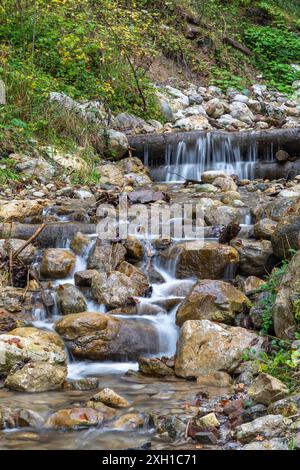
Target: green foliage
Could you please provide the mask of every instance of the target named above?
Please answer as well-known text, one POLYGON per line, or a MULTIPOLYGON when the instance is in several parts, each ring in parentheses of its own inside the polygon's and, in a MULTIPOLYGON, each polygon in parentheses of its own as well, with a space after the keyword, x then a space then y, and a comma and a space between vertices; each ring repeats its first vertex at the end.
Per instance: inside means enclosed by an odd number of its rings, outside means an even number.
POLYGON ((14 164, 15 164, 14 160, 6 158, 2 158, 4 159, 0 159, 0 183, 1 185, 5 184, 9 184, 10 182, 18 180, 19 176, 18 175, 14 170, 14 164))
POLYGON ((255 26, 246 28, 245 36, 248 46, 255 52, 255 61, 263 72, 265 77, 271 85, 282 91, 290 91, 292 82, 300 78, 300 72, 290 67, 293 62, 297 64, 300 56, 300 38, 298 34, 289 31, 285 29, 281 29, 272 27, 264 27, 255 26))
POLYGON ((274 305, 279 287, 282 279, 288 267, 289 262, 284 260, 280 268, 274 268, 268 280, 259 290, 266 293, 266 296, 260 301, 263 307, 262 324, 262 333, 268 333, 271 328, 273 323, 272 316, 272 309, 274 305))

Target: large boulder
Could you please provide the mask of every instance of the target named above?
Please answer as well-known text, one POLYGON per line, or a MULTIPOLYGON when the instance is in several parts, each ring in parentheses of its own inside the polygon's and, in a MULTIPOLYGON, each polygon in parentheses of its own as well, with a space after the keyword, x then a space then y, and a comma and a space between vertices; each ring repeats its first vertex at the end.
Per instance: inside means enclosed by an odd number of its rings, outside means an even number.
POLYGON ((120 187, 124 186, 126 182, 125 179, 124 174, 122 170, 118 165, 114 163, 109 163, 111 164, 106 164, 98 166, 97 170, 100 176, 100 181, 101 185, 106 185, 106 184, 120 187))
POLYGON ((12 390, 34 393, 61 389, 65 381, 67 373, 67 369, 66 367, 44 362, 34 362, 26 364, 20 369, 10 372, 5 381, 5 386, 12 390))
POLYGON ((90 270, 96 270, 100 272, 107 273, 115 270, 118 265, 125 259, 126 252, 126 248, 120 243, 111 243, 107 241, 103 241, 98 238, 96 242, 91 250, 88 257, 87 268, 90 270))
POLYGON ((176 277, 182 279, 188 277, 195 277, 199 279, 224 279, 231 268, 236 268, 239 263, 239 256, 237 251, 233 248, 227 245, 218 244, 213 242, 194 241, 192 242, 188 242, 180 243, 170 248, 163 254, 167 259, 176 260, 176 277))
POLYGON ((43 211, 43 209, 49 205, 49 201, 45 200, 28 200, 14 200, 12 201, 0 200, 0 222, 18 221, 21 222, 27 217, 41 215, 43 211))
POLYGON ((109 274, 98 273, 93 276, 91 285, 93 298, 100 304, 103 304, 111 309, 120 307, 134 303, 133 297, 139 295, 140 291, 136 289, 131 279, 127 276, 119 271, 116 271, 109 274))
POLYGON ((63 284, 58 286, 56 290, 57 303, 60 313, 64 315, 86 311, 87 305, 84 295, 72 284, 63 284))
POLYGON ((240 259, 240 269, 244 274, 249 275, 253 275, 258 276, 263 275, 271 269, 273 261, 272 257, 273 253, 271 241, 267 240, 255 241, 257 240, 235 238, 229 244, 239 253, 240 259))
POLYGON ((186 320, 198 320, 207 319, 213 321, 230 324, 233 323, 235 316, 248 307, 249 301, 244 294, 230 284, 222 281, 214 280, 204 280, 199 282, 193 287, 184 301, 179 307, 176 314, 176 322, 180 327, 186 320))
POLYGON ((44 251, 40 266, 40 271, 41 275, 45 278, 56 279, 65 278, 71 273, 75 266, 76 261, 76 257, 71 251, 64 249, 55 248, 51 248, 44 251))
POLYGON ((7 375, 14 366, 18 364, 24 364, 28 362, 44 362, 52 364, 64 365, 66 363, 67 357, 62 340, 54 332, 48 332, 34 328, 24 327, 26 328, 17 328, 8 334, 0 335, 0 374, 7 375))
POLYGON ((295 301, 299 299, 300 293, 299 277, 300 273, 300 251, 291 260, 283 277, 280 284, 274 305, 272 310, 274 329, 277 337, 284 339, 293 339, 296 331, 297 331, 297 320, 296 322, 297 307, 295 301))
POLYGON ((248 330, 238 327, 231 327, 226 325, 214 323, 208 320, 189 320, 184 323, 181 329, 176 353, 175 368, 176 375, 186 378, 196 377, 220 371, 231 373, 234 372, 243 360, 243 355, 247 349, 258 352, 262 351, 263 343, 263 338, 248 330))
POLYGON ((255 224, 254 227, 254 234, 257 239, 259 239, 270 240, 272 235, 274 232, 276 228, 277 223, 270 219, 265 218, 267 219, 262 219, 255 224))
POLYGON ((255 380, 251 387, 249 388, 248 393, 251 398, 257 402, 268 406, 272 403, 285 397, 288 393, 288 389, 281 381, 274 377, 270 375, 265 373, 261 373, 255 380))
POLYGON ((130 320, 121 320, 111 316, 97 313, 82 313, 68 315, 57 321, 55 325, 55 330, 62 336, 71 352, 75 357, 98 360, 111 360, 115 361, 128 360, 136 360, 140 355, 158 352, 159 340, 157 332, 151 324, 146 322, 138 322, 130 320))

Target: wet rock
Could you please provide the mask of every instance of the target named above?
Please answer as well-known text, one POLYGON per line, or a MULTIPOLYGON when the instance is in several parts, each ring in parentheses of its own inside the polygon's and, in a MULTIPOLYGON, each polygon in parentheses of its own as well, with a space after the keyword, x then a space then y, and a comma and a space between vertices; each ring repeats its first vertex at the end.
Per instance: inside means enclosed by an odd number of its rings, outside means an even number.
POLYGON ((240 270, 245 274, 258 276, 263 275, 267 272, 269 272, 273 262, 272 257, 273 252, 272 245, 270 241, 266 240, 259 241, 236 238, 231 241, 230 244, 238 253, 240 258, 240 270))
POLYGON ((175 368, 176 375, 187 378, 190 377, 195 377, 220 371, 233 372, 242 361, 242 357, 245 350, 249 348, 258 352, 262 350, 264 340, 248 330, 237 327, 231 327, 214 323, 208 320, 191 320, 185 322, 181 329, 176 353, 175 368))
POLYGON ((245 423, 241 425, 236 428, 236 437, 240 442, 245 443, 249 443, 254 440, 258 436, 267 439, 275 437, 280 437, 284 435, 290 422, 287 418, 283 418, 283 416, 279 415, 269 415, 256 419, 249 423, 245 423))
POLYGON ((55 323, 55 329, 63 338, 66 342, 68 347, 75 357, 98 360, 111 360, 115 361, 130 360, 135 360, 141 355, 155 353, 158 349, 158 337, 155 329, 150 323, 127 320, 121 320, 111 316, 97 313, 69 314, 55 323))
POLYGON ((202 432, 198 432, 193 436, 196 441, 200 444, 205 445, 213 445, 217 444, 218 441, 216 435, 215 437, 214 433, 208 431, 204 431, 202 432))
POLYGON ((282 339, 293 339, 297 328, 297 322, 295 317, 297 309, 295 307, 295 301, 299 298, 300 290, 299 280, 300 266, 300 251, 293 258, 289 264, 280 284, 274 305, 272 311, 274 329, 277 336, 282 339))
MULTIPOLYGON (((216 225, 226 226, 232 223, 237 223, 241 221, 241 214, 238 209, 230 206, 222 205, 212 205, 205 210, 204 217, 206 224, 210 226, 218 226, 216 225)), ((223 180, 225 178, 220 178, 223 180)))
POLYGON ((257 239, 271 240, 271 237, 274 232, 276 228, 277 223, 270 219, 262 219, 254 225, 254 234, 257 239))
POLYGON ((173 415, 163 416, 159 416, 153 415, 152 418, 153 418, 155 427, 158 434, 166 434, 173 440, 177 438, 185 435, 186 429, 186 422, 179 417, 173 415))
POLYGON ((25 366, 15 371, 10 372, 5 381, 5 386, 12 390, 34 393, 61 389, 66 378, 67 372, 66 367, 50 364, 43 362, 35 362, 33 363, 25 364, 25 366))
POLYGON ((162 359, 158 358, 139 357, 139 371, 144 375, 155 377, 173 377, 175 374, 174 369, 168 366, 162 359))
POLYGON ((127 252, 126 257, 127 260, 136 262, 137 261, 141 261, 144 257, 144 247, 142 243, 139 239, 132 236, 129 236, 125 242, 124 246, 127 252))
POLYGON ((57 303, 59 310, 62 315, 67 315, 67 314, 84 312, 87 308, 87 304, 84 296, 74 285, 70 284, 60 284, 56 290, 57 303))
POLYGON ((265 285, 265 281, 255 276, 250 276, 246 278, 244 282, 243 289, 246 295, 248 295, 258 290, 264 285, 265 285))
POLYGON ((103 304, 112 309, 134 303, 133 297, 139 293, 128 276, 123 273, 116 271, 108 275, 101 273, 97 273, 97 275, 93 276, 91 285, 92 291, 92 295, 99 304, 103 304))
POLYGON ((76 258, 74 254, 68 250, 62 249, 51 249, 53 248, 45 250, 40 267, 40 271, 41 275, 45 278, 56 279, 64 278, 68 276, 75 267, 76 258))
POLYGON ((102 413, 92 409, 83 407, 83 408, 62 409, 51 415, 47 420, 44 425, 45 428, 56 429, 77 429, 89 427, 94 426, 98 426, 102 424, 104 419, 102 413))
POLYGON ((136 429, 144 427, 146 423, 145 415, 141 413, 127 413, 129 414, 125 414, 109 425, 111 429, 132 431, 136 429))
POLYGON ((0 200, 0 222, 4 222, 15 221, 22 222, 26 217, 35 216, 41 215, 43 210, 50 202, 46 200, 32 200, 28 199, 26 200, 14 200, 12 201, 0 200))
POLYGON ((15 314, 10 313, 3 309, 0 309, 0 333, 3 333, 8 332, 18 327, 18 326, 22 326, 22 320, 18 318, 15 314))
POLYGON ((23 309, 25 304, 24 299, 25 290, 21 288, 8 287, 0 289, 0 308, 6 310, 11 313, 21 312, 23 309))
POLYGON ((134 288, 134 295, 143 297, 149 288, 150 286, 146 275, 139 269, 125 261, 122 261, 118 267, 118 271, 127 276, 131 282, 131 284, 134 288))
POLYGON ((0 335, 0 374, 7 375, 15 365, 24 364, 30 361, 35 362, 48 362, 51 364, 65 364, 67 357, 60 339, 56 340, 56 335, 50 332, 46 332, 32 328, 18 328, 7 334, 0 335), (27 329, 31 330, 31 335, 30 333, 22 335, 23 330, 27 330, 27 329))
POLYGON ((89 270, 94 269, 100 272, 107 273, 115 270, 118 265, 125 259, 126 251, 125 247, 120 243, 110 243, 106 241, 102 242, 101 240, 97 239, 95 246, 92 249, 89 255, 87 263, 87 267, 89 270))
POLYGON ((116 408, 128 408, 130 405, 127 399, 119 395, 115 392, 109 388, 105 388, 99 392, 91 398, 91 401, 98 402, 100 402, 109 407, 116 408))
POLYGON ((91 242, 91 240, 89 236, 80 232, 78 232, 74 237, 71 243, 71 248, 77 255, 81 256, 85 254, 88 250, 88 248, 91 242))
POLYGON ((104 421, 110 421, 114 418, 115 418, 118 412, 118 410, 107 406, 101 402, 99 401, 94 401, 91 399, 86 403, 86 407, 90 408, 97 411, 98 412, 102 413, 104 417, 104 421))
POLYGON ((12 429, 24 427, 31 427, 36 428, 41 427, 43 421, 42 417, 33 411, 27 409, 17 408, 10 408, 2 406, 0 408, 0 429, 12 429))
POLYGON ((87 377, 73 380, 69 380, 66 386, 67 390, 69 388, 73 390, 84 391, 93 390, 98 388, 99 384, 99 378, 95 377, 87 377))
POLYGON ((96 270, 86 270, 84 271, 79 271, 74 274, 74 277, 75 285, 81 287, 91 287, 93 277, 99 272, 96 270))
POLYGON ((231 386, 232 384, 232 379, 231 377, 228 373, 220 371, 204 375, 201 375, 197 377, 197 384, 203 387, 207 387, 226 388, 231 386))
POLYGON ((239 260, 239 256, 236 250, 229 246, 211 242, 194 241, 196 242, 187 242, 178 244, 168 250, 164 253, 167 258, 177 260, 176 269, 176 277, 182 279, 188 277, 196 277, 199 279, 223 279, 228 271, 229 267, 233 269, 238 266, 239 260))
POLYGON ((176 324, 180 326, 187 320, 198 320, 207 319, 213 321, 230 324, 233 323, 236 314, 246 309, 250 302, 244 294, 230 284, 222 281, 208 280, 204 280, 199 282, 192 288, 187 297, 177 310, 176 317, 176 324))
POLYGON ((267 451, 276 450, 274 451, 288 450, 289 448, 287 439, 279 438, 272 438, 274 439, 270 439, 262 441, 258 441, 250 442, 250 443, 243 446, 242 450, 251 451, 267 451))
POLYGON ((288 391, 287 387, 279 380, 272 376, 265 373, 261 373, 256 379, 248 391, 249 396, 254 400, 259 403, 266 405, 268 405, 273 402, 279 400, 287 395, 288 391))
POLYGON ((230 191, 237 191, 237 186, 233 179, 229 176, 225 176, 227 177, 219 177, 214 180, 213 184, 218 187, 223 191, 225 192, 230 191))
MULTIPOLYGON (((25 244, 24 240, 16 239, 10 239, 8 240, 0 240, 0 257, 8 258, 11 252, 15 252, 25 244)), ((31 244, 30 244, 19 254, 18 259, 23 263, 27 265, 32 263, 33 260, 37 253, 37 249, 31 244)))

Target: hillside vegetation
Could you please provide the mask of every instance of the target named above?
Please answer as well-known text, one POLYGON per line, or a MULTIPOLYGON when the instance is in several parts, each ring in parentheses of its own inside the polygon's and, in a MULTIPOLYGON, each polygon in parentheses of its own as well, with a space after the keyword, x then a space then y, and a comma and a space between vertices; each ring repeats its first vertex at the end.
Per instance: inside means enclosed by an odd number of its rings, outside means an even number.
POLYGON ((0 108, 0 136, 2 141, 9 139, 16 144, 34 137, 46 143, 55 143, 69 145, 78 134, 78 128, 81 124, 71 122, 48 105, 48 96, 50 91, 61 91, 76 99, 101 99, 113 112, 128 111, 144 118, 161 118, 152 83, 155 79, 160 82, 159 70, 164 68, 164 63, 174 65, 173 80, 182 81, 187 80, 196 81, 200 84, 215 84, 225 89, 229 86, 243 89, 253 82, 261 79, 281 91, 289 92, 291 83, 300 77, 299 68, 295 67, 300 56, 300 6, 298 1, 270 0, 266 1, 230 0, 111 0, 3 0, 0 6, 0 78, 6 83, 8 104, 0 108), (251 52, 249 56, 233 47, 225 38, 236 41, 251 52), (155 68, 156 60, 160 65, 155 68))

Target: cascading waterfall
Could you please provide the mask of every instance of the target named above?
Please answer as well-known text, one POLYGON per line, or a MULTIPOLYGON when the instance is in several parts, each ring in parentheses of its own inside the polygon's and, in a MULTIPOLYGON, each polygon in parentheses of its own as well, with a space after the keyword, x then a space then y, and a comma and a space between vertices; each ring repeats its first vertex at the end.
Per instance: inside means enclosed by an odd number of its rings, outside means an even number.
MULTIPOLYGON (((145 153, 144 160, 152 171, 152 175, 156 181, 175 182, 182 182, 186 179, 200 180, 202 172, 209 170, 221 170, 231 174, 235 174, 242 178, 253 178, 254 174, 254 169, 257 159, 257 146, 255 140, 251 141, 246 149, 242 149, 238 142, 232 134, 218 133, 211 132, 207 134, 199 136, 193 143, 186 144, 183 140, 175 144, 168 144, 165 149, 165 164, 156 168, 149 155, 149 150, 148 145, 145 149, 145 153)), ((271 161, 274 152, 271 151, 268 157, 271 161)))

